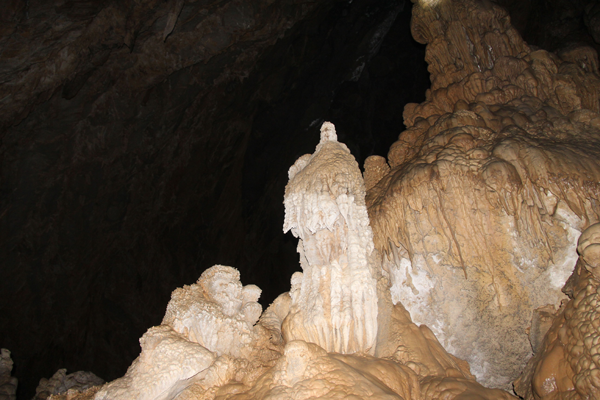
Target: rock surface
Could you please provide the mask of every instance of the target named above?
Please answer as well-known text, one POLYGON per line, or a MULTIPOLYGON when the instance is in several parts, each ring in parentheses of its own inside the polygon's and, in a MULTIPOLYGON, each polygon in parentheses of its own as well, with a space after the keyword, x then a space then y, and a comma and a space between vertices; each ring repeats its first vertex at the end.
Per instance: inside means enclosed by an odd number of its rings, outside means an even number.
POLYGON ((506 12, 488 1, 416 2, 411 29, 416 40, 427 45, 426 55, 432 83, 424 103, 407 105, 404 111, 406 129, 388 151, 389 173, 381 160, 365 162, 365 178, 369 183, 367 203, 377 249, 385 255, 384 268, 391 275, 393 302, 402 302, 416 322, 429 325, 447 351, 468 361, 474 374, 486 385, 509 389, 532 352, 527 330, 534 310, 548 304, 557 305, 564 297, 560 290, 571 272, 578 233, 600 218, 600 123, 599 106, 600 84, 597 55, 593 48, 571 48, 557 56, 544 50, 531 50, 512 26, 506 12))
POLYGON ((369 354, 374 354, 377 334, 377 293, 378 265, 369 262, 374 249, 371 230, 364 200, 365 194, 364 184, 358 165, 346 146, 338 142, 334 125, 326 121, 321 128, 321 140, 313 154, 302 156, 289 170, 290 181, 286 187, 284 203, 285 207, 284 233, 290 230, 299 239, 298 250, 303 272, 294 275, 290 292, 292 302, 290 312, 283 324, 283 333, 286 341, 301 340, 317 344, 329 352, 348 353, 363 352, 369 354))
MULTIPOLYGON (((31 391, 38 379, 63 366, 91 369, 111 379, 121 374, 138 352, 131 346, 148 326, 159 323, 171 288, 196 279, 205 266, 221 261, 240 266, 246 279, 265 278, 267 298, 274 299, 281 270, 298 263, 280 255, 280 195, 291 160, 310 150, 305 144, 325 116, 340 119, 340 136, 359 160, 376 151, 374 131, 397 132, 404 93, 418 87, 409 72, 420 64, 397 42, 385 43, 384 38, 396 31, 404 3, 379 1, 325 2, 143 1, 132 3, 62 1, 51 3, 15 0, 0 11, 0 41, 3 63, 0 69, 0 152, 2 160, 0 187, 0 252, 7 255, 0 271, 0 335, 14 354, 21 385, 31 391), (264 221, 264 214, 278 221, 274 230, 264 221)), ((474 381, 466 364, 445 350, 471 361, 472 371, 488 385, 507 388, 531 352, 539 352, 562 295, 559 291, 575 260, 574 246, 579 232, 598 219, 598 62, 594 47, 558 46, 562 41, 577 42, 570 29, 578 23, 595 36, 597 8, 585 0, 556 0, 557 7, 520 0, 515 7, 547 15, 553 29, 538 29, 555 54, 526 45, 511 27, 506 13, 487 2, 429 1, 416 4, 413 35, 427 45, 433 85, 424 103, 405 108, 406 129, 385 158, 373 157, 366 160, 364 178, 375 243, 369 243, 358 171, 336 174, 355 199, 346 198, 336 190, 307 190, 306 200, 320 192, 330 205, 314 214, 319 231, 302 233, 303 273, 293 275, 291 293, 284 293, 261 315, 258 286, 239 284, 239 276, 219 267, 226 289, 214 292, 199 282, 176 292, 161 326, 146 333, 138 360, 124 377, 104 387, 103 396, 222 398, 274 396, 306 397, 328 377, 321 395, 457 397, 502 398, 506 393, 486 390, 474 381), (344 281, 331 280, 330 260, 365 278, 348 286, 373 297, 355 296, 344 281), (330 247, 316 238, 357 244, 348 254, 331 256, 330 247), (189 351, 198 355, 197 365, 179 364, 178 354, 189 351), (307 333, 314 315, 324 335, 307 333), (340 320, 327 319, 333 314, 358 322, 348 329, 340 320), (318 222, 322 213, 336 220, 324 230, 318 222)), ((593 355, 580 357, 577 342, 565 359, 576 362, 578 397, 594 392, 593 355)), ((575 313, 571 329, 576 337, 586 317, 575 313)), ((66 397, 95 397, 99 387, 80 395, 73 389, 66 397)), ((571 297, 577 285, 574 277, 565 290, 571 297)), ((294 173, 301 176, 307 157, 297 164, 294 173)), ((298 206, 299 214, 314 209, 298 206)))
POLYGON ((302 154, 313 151, 323 119, 338 120, 343 129, 342 138, 360 162, 372 152, 385 153, 402 123, 401 107, 409 101, 420 101, 429 83, 423 59, 424 49, 409 36, 410 5, 409 1, 371 0, 304 2, 284 1, 136 1, 10 0, 0 9, 0 115, 0 253, 3 257, 0 272, 0 346, 11 349, 22 398, 32 398, 40 378, 49 377, 59 369, 90 370, 109 381, 123 375, 139 351, 138 339, 149 327, 160 323, 173 289, 196 281, 203 271, 214 264, 235 265, 245 278, 263 288, 261 299, 264 308, 288 287, 290 276, 299 269, 292 235, 281 235, 282 201, 289 166, 302 154), (165 32, 182 4, 172 31, 164 38, 165 32))
POLYGON ((557 314, 539 350, 528 363, 522 375, 515 383, 515 390, 523 398, 528 400, 561 398, 578 399, 600 398, 600 317, 598 305, 600 298, 600 224, 594 224, 584 231, 578 241, 579 258, 574 271, 564 289, 570 299, 557 314))

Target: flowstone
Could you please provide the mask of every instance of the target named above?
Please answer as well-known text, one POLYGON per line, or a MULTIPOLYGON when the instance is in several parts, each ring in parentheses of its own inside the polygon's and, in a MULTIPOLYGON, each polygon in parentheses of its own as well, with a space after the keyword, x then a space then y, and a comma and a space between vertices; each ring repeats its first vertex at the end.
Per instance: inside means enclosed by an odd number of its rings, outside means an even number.
POLYGON ((530 360, 521 376, 515 384, 515 390, 525 400, 556 399, 600 399, 600 314, 598 306, 600 302, 600 223, 591 226, 584 231, 578 241, 578 249, 579 257, 572 275, 563 290, 569 295, 570 299, 558 312, 535 357, 530 360))
POLYGON ((422 104, 408 104, 404 110, 405 129, 390 149, 386 160, 377 156, 365 161, 366 201, 377 251, 385 255, 383 266, 391 277, 393 302, 402 302, 416 322, 430 327, 448 352, 468 361, 475 376, 485 385, 509 390, 533 352, 528 328, 538 322, 536 310, 549 305, 557 306, 566 297, 561 291, 576 259, 576 242, 582 230, 600 219, 600 83, 597 54, 591 47, 569 48, 556 54, 530 48, 512 26, 507 12, 489 1, 471 0, 413 1, 412 36, 426 46, 426 56, 432 84, 422 104))

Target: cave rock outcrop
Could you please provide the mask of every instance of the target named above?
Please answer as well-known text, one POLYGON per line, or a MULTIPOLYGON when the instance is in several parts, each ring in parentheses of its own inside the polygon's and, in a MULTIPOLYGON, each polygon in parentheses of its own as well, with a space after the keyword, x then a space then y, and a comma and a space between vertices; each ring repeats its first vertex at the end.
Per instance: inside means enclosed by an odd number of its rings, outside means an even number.
POLYGON ((314 154, 303 156, 290 168, 285 200, 286 212, 284 230, 291 230, 300 238, 298 250, 303 271, 292 276, 290 292, 280 295, 262 315, 257 300, 261 290, 253 285, 241 286, 239 271, 231 267, 216 265, 205 271, 196 284, 174 291, 161 325, 148 330, 140 341, 142 352, 122 378, 82 393, 68 392, 50 399, 91 399, 190 400, 195 399, 244 400, 273 398, 294 400, 355 398, 412 400, 445 398, 509 399, 514 397, 505 391, 485 388, 475 380, 466 362, 447 353, 427 326, 416 326, 401 303, 393 304, 390 289, 390 281, 382 269, 379 253, 375 250, 365 204, 365 189, 358 165, 344 144, 337 142, 334 125, 326 121, 321 130, 321 140, 314 154))
POLYGON ((79 371, 69 374, 65 368, 61 368, 50 379, 42 378, 39 383, 36 389, 36 394, 33 400, 46 400, 50 395, 54 395, 64 393, 70 390, 74 393, 77 392, 82 392, 92 387, 101 385, 106 382, 93 373, 88 371, 79 371))
POLYGON ((528 331, 534 310, 549 304, 558 305, 565 297, 561 290, 574 264, 576 242, 581 230, 600 219, 600 134, 598 56, 592 48, 571 48, 556 54, 530 48, 511 25, 507 12, 488 1, 415 1, 411 26, 414 39, 427 45, 426 56, 432 84, 423 103, 406 105, 404 115, 406 128, 391 147, 386 161, 379 156, 365 162, 366 199, 376 249, 385 255, 383 268, 391 278, 393 303, 402 302, 416 322, 429 326, 448 352, 468 361, 474 373, 485 385, 509 389, 532 353, 528 331))

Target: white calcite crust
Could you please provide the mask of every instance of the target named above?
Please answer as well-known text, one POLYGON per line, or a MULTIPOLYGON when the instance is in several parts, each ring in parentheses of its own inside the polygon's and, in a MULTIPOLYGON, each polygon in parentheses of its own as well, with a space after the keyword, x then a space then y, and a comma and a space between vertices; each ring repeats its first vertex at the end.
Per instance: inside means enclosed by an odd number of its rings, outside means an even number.
POLYGON ((109 383, 102 388, 95 396, 95 400, 123 399, 158 400, 172 399, 196 379, 202 378, 199 374, 213 364, 217 356, 199 344, 190 341, 167 325, 161 325, 149 329, 140 340, 142 351, 140 355, 129 368, 125 376, 109 383))

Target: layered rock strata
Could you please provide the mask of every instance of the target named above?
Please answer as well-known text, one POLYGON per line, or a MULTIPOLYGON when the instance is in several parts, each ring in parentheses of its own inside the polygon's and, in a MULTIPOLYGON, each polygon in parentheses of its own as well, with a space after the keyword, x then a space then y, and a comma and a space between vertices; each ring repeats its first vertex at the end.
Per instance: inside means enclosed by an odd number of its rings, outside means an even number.
POLYGON ((366 198, 376 249, 384 255, 384 268, 391 278, 393 302, 402 302, 416 322, 429 325, 447 351, 470 362, 473 373, 487 385, 509 389, 533 351, 526 330, 531 324, 533 310, 548 304, 558 304, 565 296, 560 290, 571 272, 579 232, 600 218, 600 133, 598 59, 595 50, 588 48, 567 49, 558 56, 543 50, 531 50, 512 27, 505 11, 489 2, 448 0, 440 2, 415 2, 411 30, 416 41, 427 44, 426 58, 433 83, 424 103, 407 105, 404 111, 405 128, 384 159, 376 156, 365 163, 366 198))

